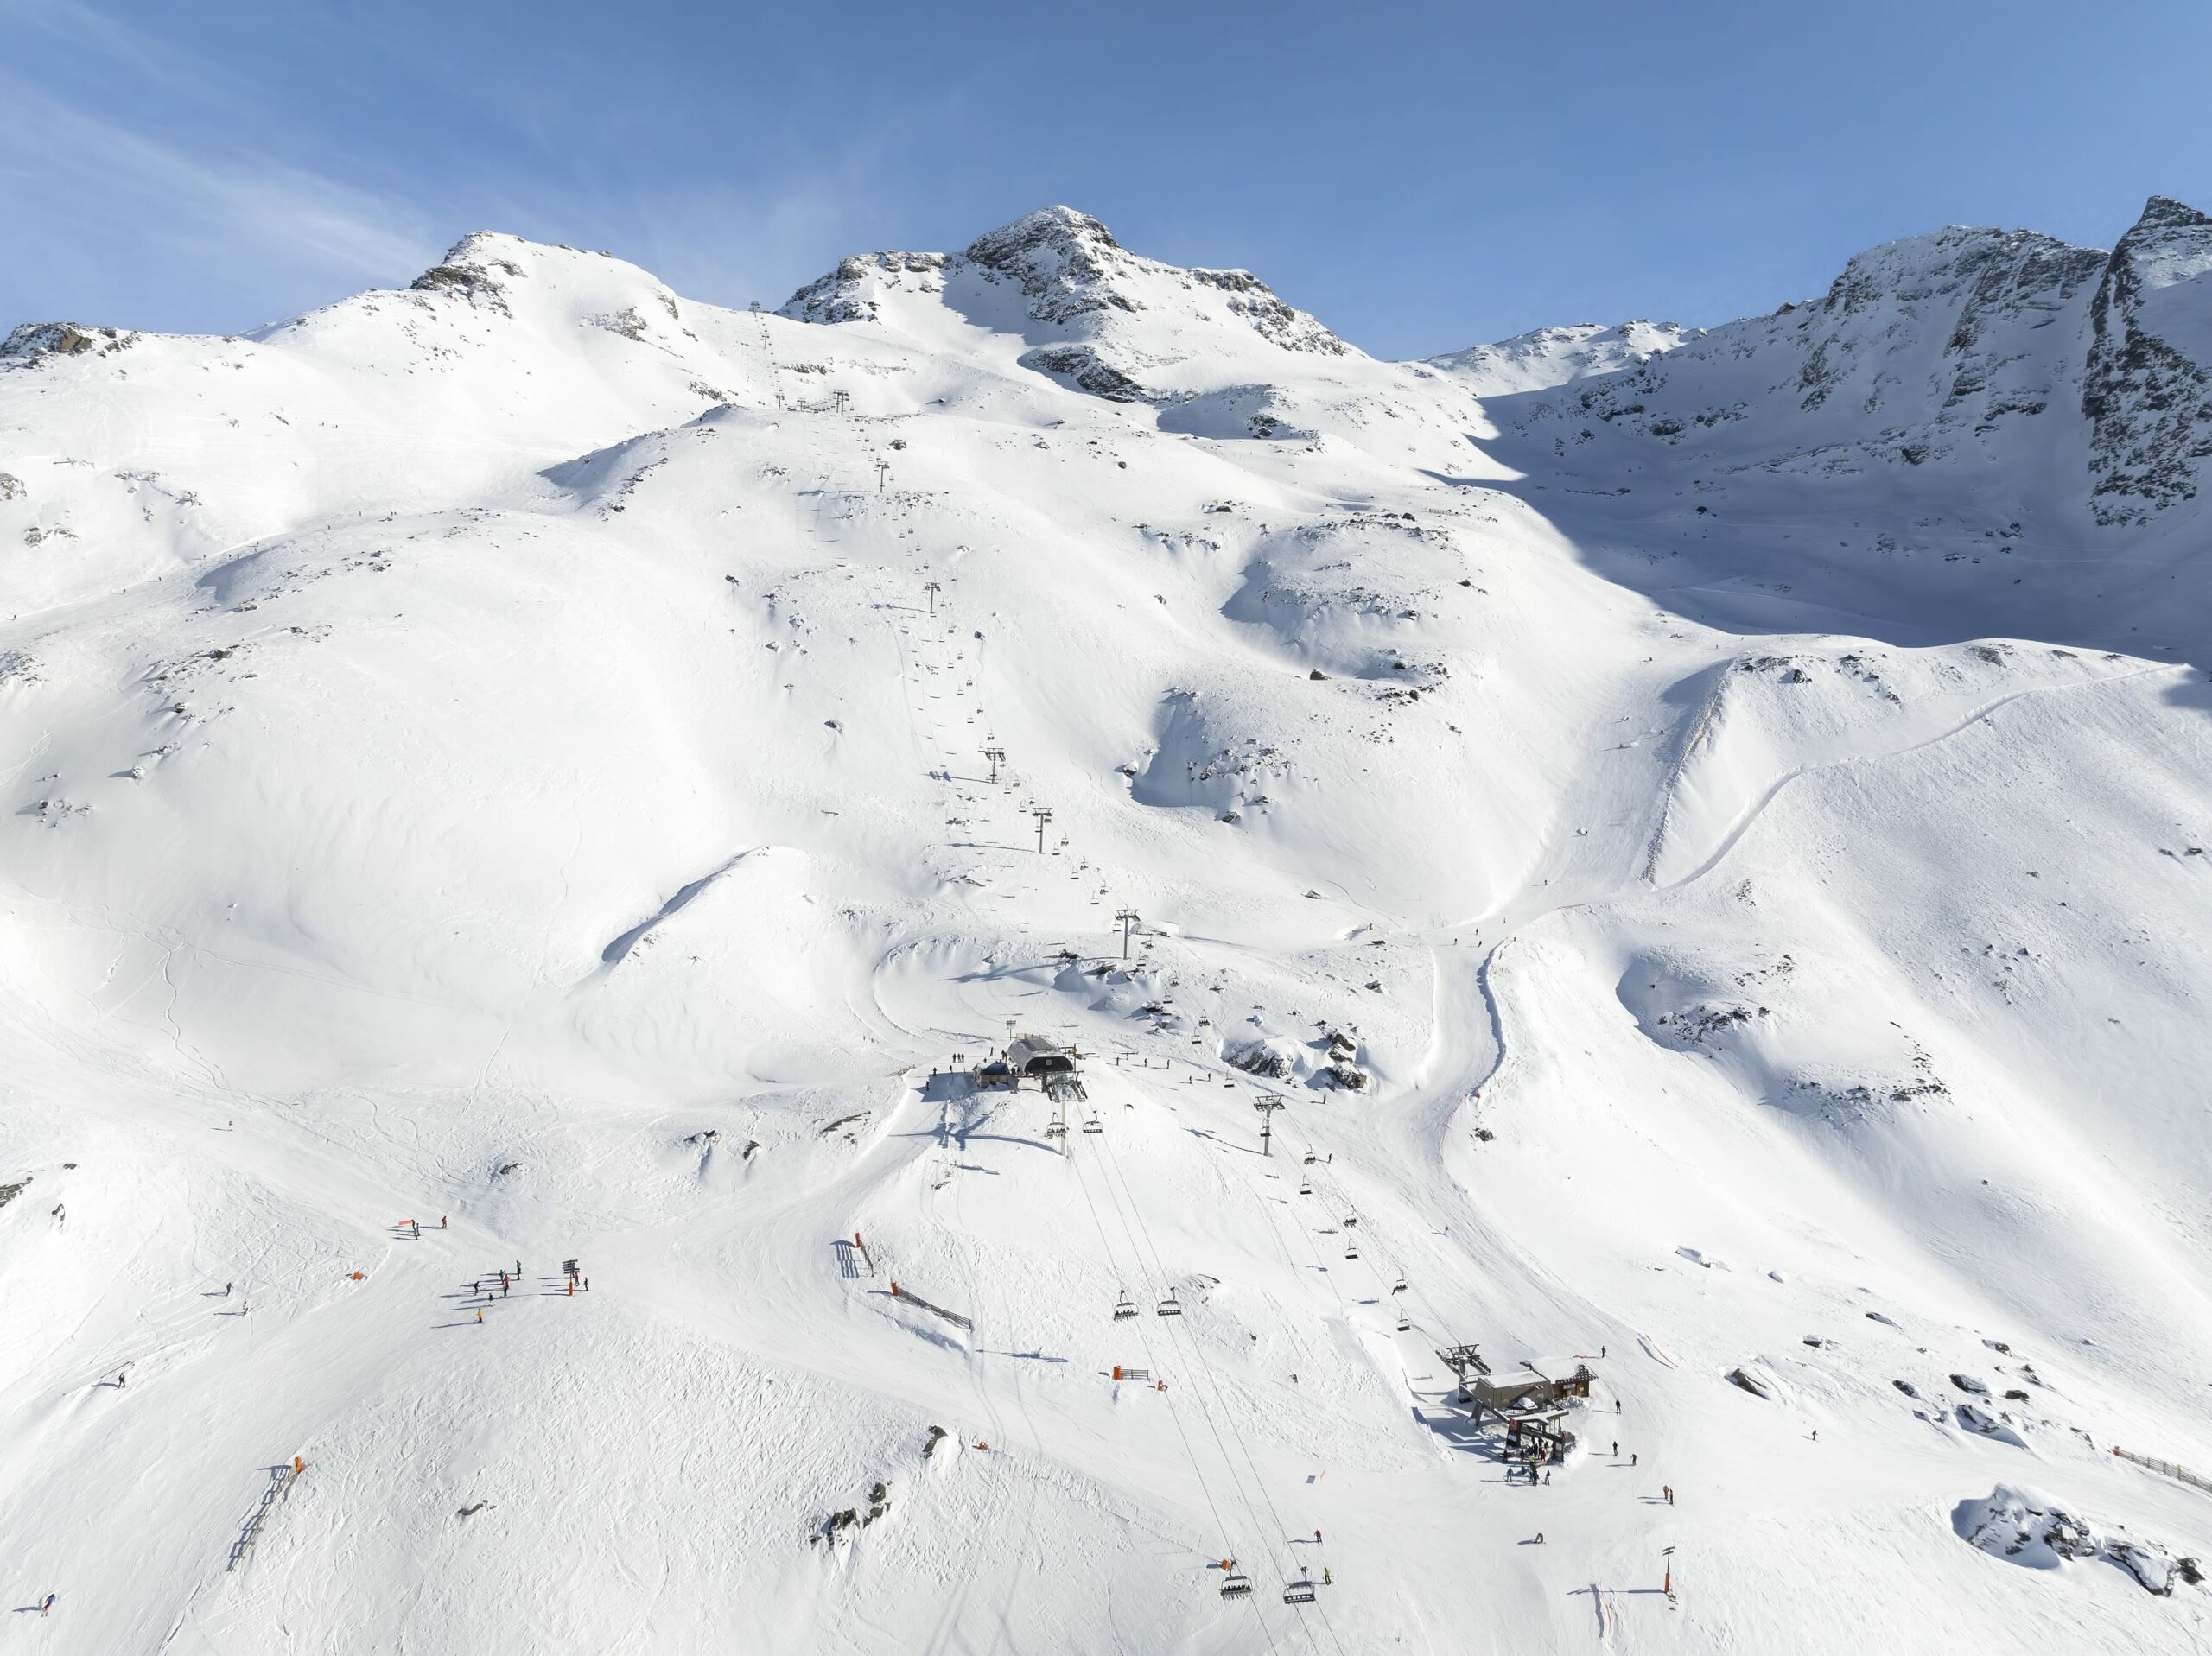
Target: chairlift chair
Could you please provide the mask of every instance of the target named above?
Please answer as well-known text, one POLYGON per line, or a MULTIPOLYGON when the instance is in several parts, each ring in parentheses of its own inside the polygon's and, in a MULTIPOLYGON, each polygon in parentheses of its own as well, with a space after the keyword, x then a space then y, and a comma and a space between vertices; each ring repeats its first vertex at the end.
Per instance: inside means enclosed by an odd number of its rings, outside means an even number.
POLYGON ((1355 1210, 1348 1210, 1343 1222, 1346 1228, 1357 1227, 1359 1220, 1355 1210))
POLYGON ((1313 1602, 1317 1595, 1317 1584, 1313 1582, 1308 1573, 1302 1572, 1297 1580, 1287 1583, 1283 1596, 1285 1604, 1301 1604, 1313 1602))
POLYGON ((1403 1332, 1409 1331, 1412 1326, 1408 1314, 1402 1306, 1399 1310, 1396 1323, 1397 1331, 1403 1332))
POLYGON ((1112 1314, 1113 1320, 1125 1320, 1135 1317, 1138 1313, 1135 1304, 1122 1290, 1112 1314))
POLYGON ((1298 1194, 1301 1196, 1309 1196, 1313 1194, 1312 1187, 1309 1179, 1301 1178, 1298 1194))
POLYGON ((1220 1596, 1224 1599, 1238 1598, 1249 1596, 1253 1589, 1248 1577, 1240 1572, 1232 1572, 1224 1578, 1220 1589, 1220 1596))
POLYGON ((1103 1133, 1103 1127, 1095 1111, 1084 1124, 1082 1131, 1086 1134, 1098 1134, 1103 1133))
POLYGON ((1183 1309, 1172 1288, 1157 1306, 1157 1315, 1160 1317, 1180 1317, 1183 1309))
POLYGON ((1401 1272, 1397 1276, 1390 1291, 1394 1295, 1408 1292, 1408 1281, 1401 1272))
POLYGON ((1348 1260, 1356 1259, 1359 1257, 1356 1243, 1349 1240, 1346 1244, 1345 1257, 1348 1260))

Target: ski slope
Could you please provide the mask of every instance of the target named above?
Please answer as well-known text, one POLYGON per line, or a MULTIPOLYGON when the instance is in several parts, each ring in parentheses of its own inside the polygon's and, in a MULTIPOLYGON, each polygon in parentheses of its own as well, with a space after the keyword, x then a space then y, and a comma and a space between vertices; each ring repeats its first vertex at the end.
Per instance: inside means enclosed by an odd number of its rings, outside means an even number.
POLYGON ((1055 207, 944 253, 856 256, 771 314, 700 306, 613 257, 478 234, 418 281, 232 339, 28 327, 0 361, 0 1536, 15 1643, 60 1652, 1179 1653, 2185 1650, 2204 1638, 2207 1494, 2112 1451, 2209 1465, 2212 783, 2196 403, 2212 379, 2212 223, 2158 200, 2112 253, 1958 229, 1862 255, 1824 300, 1720 328, 1567 327, 1420 364, 1374 361, 1245 274, 1166 267, 1055 207), (1471 1342, 1496 1375, 1596 1374, 1548 1482, 1514 1482, 1439 1353, 1471 1342), (1078 1047, 1086 1098, 981 1088, 971 1071, 1023 1030, 1078 1047))

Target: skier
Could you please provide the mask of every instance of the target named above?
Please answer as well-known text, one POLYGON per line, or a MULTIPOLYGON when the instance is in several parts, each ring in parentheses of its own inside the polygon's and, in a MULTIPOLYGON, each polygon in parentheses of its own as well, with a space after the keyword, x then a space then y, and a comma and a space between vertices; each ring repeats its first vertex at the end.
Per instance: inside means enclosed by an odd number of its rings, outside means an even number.
POLYGON ((1631 1467, 1637 1466, 1637 1456, 1635 1452, 1631 1452, 1631 1467))
POLYGON ((475 1320, 478 1324, 481 1324, 484 1321, 483 1311, 481 1308, 477 1308, 475 1314, 475 1320))
POLYGON ((127 1372, 119 1372, 116 1383, 117 1386, 120 1389, 125 1386, 127 1380, 127 1372))
POLYGON ((1324 1585, 1332 1585, 1332 1572, 1328 1567, 1325 1566, 1324 1579, 1324 1585))
POLYGON ((1544 1533, 1539 1531, 1535 1537, 1535 1545, 1544 1545, 1544 1533))
POLYGON ((582 1279, 582 1284, 583 1289, 587 1293, 589 1290, 589 1286, 588 1278, 587 1278, 582 1279))
POLYGON ((1317 1528, 1314 1533, 1314 1540, 1316 1545, 1320 1545, 1323 1539, 1321 1529, 1317 1528))
POLYGON ((501 1298, 505 1298, 508 1297, 509 1291, 509 1285, 503 1281, 502 1286, 501 1298))
POLYGON ((231 1296, 234 1285, 232 1282, 226 1281, 223 1295, 226 1298, 231 1296))
POLYGON ((448 1221, 446 1215, 442 1215, 440 1228, 442 1230, 448 1228, 448 1221))
POLYGON ((56 1597, 55 1594, 49 1591, 40 1603, 39 1608, 41 1617, 48 1615, 56 1597))
POLYGON ((1611 1447, 1611 1451, 1613 1457, 1618 1458, 1618 1440, 1613 1440, 1611 1447))
POLYGON ((1545 1486, 1548 1487, 1551 1482, 1551 1471, 1548 1469, 1544 1471, 1543 1481, 1545 1486))
POLYGON ((1674 1497, 1671 1485, 1662 1486, 1662 1492, 1666 1503, 1671 1507, 1674 1503, 1674 1497))

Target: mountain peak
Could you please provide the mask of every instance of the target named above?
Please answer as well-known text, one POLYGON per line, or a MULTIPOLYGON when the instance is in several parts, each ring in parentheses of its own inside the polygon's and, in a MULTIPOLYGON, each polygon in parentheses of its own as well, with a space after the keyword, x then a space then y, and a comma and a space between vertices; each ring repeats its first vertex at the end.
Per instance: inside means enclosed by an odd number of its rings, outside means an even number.
POLYGON ((1187 354, 1166 338, 1192 325, 1215 330, 1225 323, 1284 351, 1340 356, 1348 347, 1316 319, 1285 302, 1249 270, 1178 267, 1129 251, 1098 219, 1061 204, 1039 209, 976 238, 962 253, 884 251, 844 258, 835 270, 798 291, 781 311, 795 320, 826 324, 882 320, 896 294, 923 295, 951 305, 973 319, 993 318, 988 325, 1035 334, 1040 325, 1048 339, 1096 340, 1108 325, 1149 314, 1165 333, 1152 342, 1153 353, 1174 358, 1187 354), (1008 282, 1019 287, 1022 305, 1017 316, 979 301, 982 294, 1008 282))
POLYGON ((2154 194, 2148 199, 2134 229, 2138 230, 2212 227, 2212 218, 2174 198, 2154 194))
POLYGON ((1099 219, 1064 205, 1051 205, 1033 211, 1017 219, 979 237, 966 250, 967 257, 988 264, 1027 250, 1047 244, 1068 244, 1090 250, 1120 251, 1120 246, 1107 226, 1099 219))

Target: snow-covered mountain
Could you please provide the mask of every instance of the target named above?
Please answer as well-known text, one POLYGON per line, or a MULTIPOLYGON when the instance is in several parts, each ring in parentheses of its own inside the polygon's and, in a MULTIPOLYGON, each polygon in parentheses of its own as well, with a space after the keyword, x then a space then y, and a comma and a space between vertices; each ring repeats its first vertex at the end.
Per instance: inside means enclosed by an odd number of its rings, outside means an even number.
POLYGON ((1640 364, 1700 336, 1700 332, 1675 324, 1638 320, 1611 327, 1592 323, 1544 327, 1504 340, 1433 358, 1433 365, 1455 373, 1477 396, 1487 397, 1548 388, 1640 364))
POLYGON ((1952 229, 1862 254, 1821 300, 1717 328, 1567 327, 1415 364, 1372 360, 1243 271, 1183 270, 1125 251, 1095 219, 1051 207, 947 253, 855 257, 771 314, 698 305, 612 257, 477 234, 414 282, 232 339, 39 323, 0 352, 0 1528, 29 1636, 63 1650, 1557 1651, 2183 1649, 2203 1615, 2204 1494, 2154 1464, 2207 1462, 2212 818, 2205 750, 2212 219, 2160 198, 2109 254, 2024 232, 1952 229), (1460 1398, 1468 1345, 1501 1386, 1548 1375, 1575 1446, 1535 1482, 1506 1479, 1502 1426, 1460 1398), (977 1085, 1017 1031, 1078 1049, 1083 1097, 977 1085))

